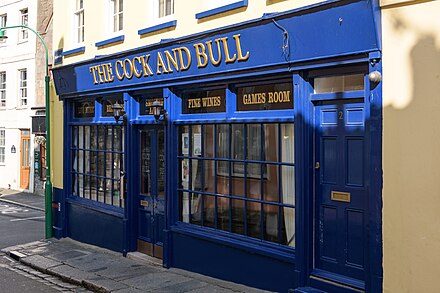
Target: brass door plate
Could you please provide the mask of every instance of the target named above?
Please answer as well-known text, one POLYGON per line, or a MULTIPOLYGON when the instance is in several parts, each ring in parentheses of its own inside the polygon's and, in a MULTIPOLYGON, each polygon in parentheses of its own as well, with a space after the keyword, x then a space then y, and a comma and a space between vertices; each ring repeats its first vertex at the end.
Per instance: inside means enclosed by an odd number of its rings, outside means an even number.
POLYGON ((331 200, 335 201, 346 202, 350 203, 351 201, 351 194, 347 192, 343 192, 333 191, 331 193, 331 200))
POLYGON ((150 206, 149 205, 149 202, 145 200, 140 200, 140 205, 146 207, 150 206))

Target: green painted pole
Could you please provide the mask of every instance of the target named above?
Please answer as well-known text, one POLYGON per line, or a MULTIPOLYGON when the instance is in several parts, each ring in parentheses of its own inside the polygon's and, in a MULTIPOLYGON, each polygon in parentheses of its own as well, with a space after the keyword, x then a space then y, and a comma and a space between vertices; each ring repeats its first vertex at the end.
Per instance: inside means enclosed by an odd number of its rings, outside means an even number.
POLYGON ((39 33, 33 29, 27 26, 23 25, 18 25, 14 26, 0 27, 0 39, 5 38, 4 31, 7 29, 18 28, 22 28, 27 29, 33 32, 41 41, 45 49, 46 56, 45 57, 46 70, 45 79, 45 94, 46 126, 46 172, 45 195, 45 234, 46 238, 50 238, 53 236, 52 211, 52 189, 51 174, 50 137, 50 103, 49 80, 50 82, 48 63, 48 58, 49 54, 47 46, 45 42, 39 33))

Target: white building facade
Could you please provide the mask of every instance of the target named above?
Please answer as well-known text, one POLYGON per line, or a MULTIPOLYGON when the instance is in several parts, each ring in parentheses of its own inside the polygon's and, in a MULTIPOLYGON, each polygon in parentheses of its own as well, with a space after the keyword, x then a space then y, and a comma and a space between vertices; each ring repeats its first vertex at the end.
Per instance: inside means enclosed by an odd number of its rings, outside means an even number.
MULTIPOLYGON (((30 192, 34 192, 34 158, 34 143, 35 137, 32 133, 32 116, 36 112, 31 108, 35 106, 35 67, 36 37, 31 31, 15 28, 4 31, 7 39, 0 41, 0 188, 8 188, 30 192)), ((35 27, 37 19, 37 1, 23 1, 1 0, 0 5, 0 27, 20 25, 35 27)))

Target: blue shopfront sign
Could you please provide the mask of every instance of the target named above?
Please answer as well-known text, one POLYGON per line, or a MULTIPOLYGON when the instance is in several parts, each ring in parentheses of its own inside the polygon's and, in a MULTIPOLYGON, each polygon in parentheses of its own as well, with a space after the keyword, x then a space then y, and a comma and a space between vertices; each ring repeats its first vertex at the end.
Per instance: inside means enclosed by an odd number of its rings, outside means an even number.
POLYGON ((360 1, 343 5, 337 2, 329 3, 330 8, 318 11, 304 10, 265 16, 261 19, 196 35, 175 39, 126 52, 124 55, 99 57, 92 60, 53 69, 58 96, 65 97, 80 92, 106 90, 112 88, 153 84, 159 81, 164 84, 202 75, 206 78, 214 74, 231 73, 247 70, 260 70, 264 68, 283 66, 303 61, 373 51, 379 46, 372 9, 368 1, 360 1), (210 37, 202 37, 209 33, 210 37))

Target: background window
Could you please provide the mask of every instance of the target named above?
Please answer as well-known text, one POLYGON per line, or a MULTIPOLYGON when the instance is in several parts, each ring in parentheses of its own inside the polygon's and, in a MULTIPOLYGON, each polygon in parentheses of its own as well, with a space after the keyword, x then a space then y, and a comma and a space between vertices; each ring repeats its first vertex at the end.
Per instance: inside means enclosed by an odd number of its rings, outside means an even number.
POLYGON ((5 163, 5 131, 4 129, 0 129, 0 163, 5 163))
POLYGON ((0 72, 0 107, 6 107, 6 72, 0 72))
POLYGON ((22 106, 26 106, 28 102, 27 97, 27 70, 25 69, 21 69, 23 70, 19 70, 19 105, 22 106))
POLYGON ((75 10, 74 15, 74 25, 76 40, 77 43, 83 43, 84 41, 84 9, 83 0, 75 0, 76 2, 75 10))
POLYGON ((159 2, 159 18, 167 16, 174 14, 174 0, 158 0, 159 2))
MULTIPOLYGON (((28 10, 27 8, 20 11, 21 17, 20 25, 28 26, 28 10)), ((24 28, 23 27, 20 31, 19 40, 23 41, 28 39, 28 30, 24 28)))
POLYGON ((124 128, 121 126, 87 125, 72 126, 72 144, 71 149, 72 161, 72 169, 71 173, 72 179, 72 194, 79 197, 111 205, 119 207, 123 207, 122 197, 120 195, 120 181, 121 165, 123 161, 124 153, 123 145, 124 135, 124 128))
MULTIPOLYGON (((0 16, 0 27, 6 27, 7 25, 7 15, 5 14, 1 15, 0 16)), ((2 39, 4 40, 0 40, 0 44, 6 41, 6 39, 2 39)), ((3 31, 5 36, 6 36, 6 30, 3 31)))
POLYGON ((293 123, 235 123, 230 124, 186 125, 180 127, 179 144, 179 182, 180 220, 191 224, 208 227, 266 241, 293 247, 295 242, 294 134, 293 123))
POLYGON ((123 30, 123 0, 110 0, 110 4, 112 20, 113 32, 117 32, 123 30))

